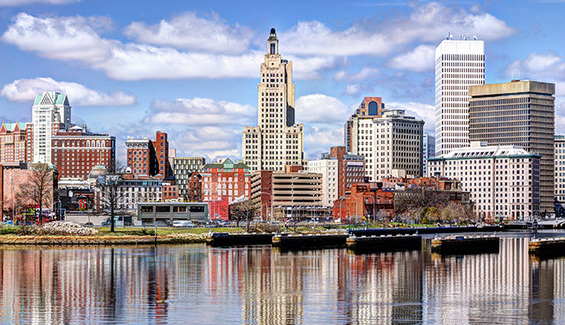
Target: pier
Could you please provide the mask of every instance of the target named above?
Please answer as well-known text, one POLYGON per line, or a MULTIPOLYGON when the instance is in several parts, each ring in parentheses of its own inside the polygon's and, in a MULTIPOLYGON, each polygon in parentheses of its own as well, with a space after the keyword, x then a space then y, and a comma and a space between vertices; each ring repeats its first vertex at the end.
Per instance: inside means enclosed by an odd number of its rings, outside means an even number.
POLYGON ((344 248, 346 245, 346 240, 349 235, 345 234, 325 234, 303 235, 287 235, 283 234, 281 235, 277 235, 272 238, 272 245, 281 249, 298 250, 305 250, 325 248, 344 248))
POLYGON ((390 235, 386 236, 353 237, 347 238, 346 244, 347 248, 357 253, 370 252, 402 251, 403 250, 416 250, 421 249, 422 243, 422 238, 418 235, 399 235, 395 236, 390 235))
POLYGON ((269 233, 212 233, 207 239, 207 244, 211 246, 229 246, 252 245, 268 245, 272 243, 273 234, 269 233))
POLYGON ((565 256, 565 237, 560 237, 556 238, 552 238, 534 239, 530 240, 529 245, 529 253, 541 257, 546 257, 565 256))
POLYGON ((431 243, 432 252, 436 252, 442 254, 468 254, 487 253, 498 252, 500 239, 494 236, 448 236, 450 237, 434 238, 431 243))

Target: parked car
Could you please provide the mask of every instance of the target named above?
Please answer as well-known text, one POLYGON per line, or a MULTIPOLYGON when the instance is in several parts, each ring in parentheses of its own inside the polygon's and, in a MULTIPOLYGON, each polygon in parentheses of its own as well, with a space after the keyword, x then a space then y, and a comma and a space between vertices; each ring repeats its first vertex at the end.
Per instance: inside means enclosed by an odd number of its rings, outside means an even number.
POLYGON ((196 226, 193 222, 184 220, 177 220, 173 221, 173 227, 187 227, 192 228, 196 226))

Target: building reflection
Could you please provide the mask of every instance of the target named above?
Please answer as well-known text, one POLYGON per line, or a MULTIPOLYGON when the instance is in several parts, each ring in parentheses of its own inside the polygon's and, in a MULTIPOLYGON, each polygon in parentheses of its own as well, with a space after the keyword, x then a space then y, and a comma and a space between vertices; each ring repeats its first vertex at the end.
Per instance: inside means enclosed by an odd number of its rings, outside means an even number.
POLYGON ((503 238, 500 253, 457 256, 432 255, 426 247, 421 251, 355 255, 343 249, 334 249, 298 252, 273 251, 269 245, 232 248, 213 248, 202 245, 73 249, 52 249, 0 250, 0 321, 8 323, 139 323, 242 323, 246 324, 375 323, 472 323, 484 321, 487 314, 490 323, 565 323, 565 258, 539 260, 528 258, 528 238, 503 238))

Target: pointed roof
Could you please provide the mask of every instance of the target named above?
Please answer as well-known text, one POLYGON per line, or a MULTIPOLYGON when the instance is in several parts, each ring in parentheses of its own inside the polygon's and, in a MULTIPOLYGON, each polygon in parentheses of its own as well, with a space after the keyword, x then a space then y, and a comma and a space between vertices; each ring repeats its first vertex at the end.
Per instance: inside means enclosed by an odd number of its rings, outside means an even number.
POLYGON ((46 91, 41 94, 36 96, 36 98, 34 102, 34 106, 37 105, 59 105, 70 106, 67 96, 67 95, 59 93, 60 92, 50 91, 46 91))

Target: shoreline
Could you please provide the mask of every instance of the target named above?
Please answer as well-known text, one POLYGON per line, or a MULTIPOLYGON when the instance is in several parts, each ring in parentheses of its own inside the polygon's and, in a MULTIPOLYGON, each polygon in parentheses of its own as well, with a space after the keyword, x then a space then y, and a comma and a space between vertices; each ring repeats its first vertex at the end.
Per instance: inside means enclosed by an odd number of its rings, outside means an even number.
POLYGON ((129 245, 133 246, 140 245, 169 244, 179 244, 202 243, 206 243, 206 235, 198 234, 172 234, 168 235, 158 235, 157 237, 149 235, 143 235, 139 236, 135 235, 113 236, 81 236, 59 235, 0 235, 0 247, 5 246, 99 246, 124 245, 129 245))

